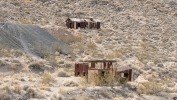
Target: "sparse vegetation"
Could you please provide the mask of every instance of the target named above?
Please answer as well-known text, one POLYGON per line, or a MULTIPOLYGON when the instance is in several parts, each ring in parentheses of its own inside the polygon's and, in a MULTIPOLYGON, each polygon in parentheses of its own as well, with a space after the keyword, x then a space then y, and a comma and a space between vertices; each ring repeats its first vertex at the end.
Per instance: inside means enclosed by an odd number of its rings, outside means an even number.
POLYGON ((55 81, 54 80, 54 79, 50 73, 45 71, 42 77, 41 83, 42 82, 44 84, 50 84, 55 81))
POLYGON ((168 0, 168 2, 161 0, 135 0, 134 2, 126 0, 62 0, 4 0, 0 0, 0 7, 2 7, 0 13, 0 22, 16 22, 20 24, 14 26, 10 23, 0 23, 0 72, 0 100, 14 100, 18 99, 22 100, 31 99, 47 99, 56 100, 60 99, 87 100, 93 99, 94 100, 101 99, 99 100, 110 99, 116 100, 137 99, 145 99, 149 100, 154 98, 156 99, 163 99, 163 97, 172 100, 177 92, 177 82, 176 68, 177 62, 176 41, 177 37, 176 32, 176 20, 177 16, 175 7, 177 3, 175 0, 168 0), (93 83, 90 83, 95 87, 88 87, 90 86, 84 78, 74 77, 74 63, 88 59, 114 59, 118 61, 116 67, 126 67, 130 65, 133 67, 133 82, 129 82, 120 76, 116 77, 118 82, 113 89, 109 87, 106 89, 96 85, 102 85, 106 84, 111 85, 112 81, 112 77, 108 72, 95 78, 93 83), (65 23, 67 17, 88 18, 97 18, 101 20, 101 29, 97 30, 81 29, 67 29, 65 23), (22 26, 20 23, 25 24, 36 24, 45 29, 56 37, 51 36, 40 41, 41 37, 47 37, 51 34, 46 34, 44 29, 41 33, 35 25, 26 25, 22 26), (69 54, 63 52, 68 50, 59 43, 67 43, 69 54), (136 87, 128 85, 129 83, 133 83, 136 87), (8 37, 2 37, 7 35, 11 35, 8 37), (26 34, 30 34, 29 38, 26 34), (30 53, 30 57, 26 55, 30 53), (13 40, 12 41, 8 43, 9 40, 13 40), (64 70, 59 72, 62 68, 64 70), (55 82, 53 72, 55 75, 55 82), (23 30, 24 26, 27 27, 23 30), (6 29, 9 29, 8 33, 6 29))
POLYGON ((141 94, 143 93, 144 94, 157 95, 157 93, 162 92, 160 91, 164 91, 163 83, 159 82, 157 81, 159 80, 151 80, 151 81, 143 83, 140 87, 139 86, 137 92, 141 94))

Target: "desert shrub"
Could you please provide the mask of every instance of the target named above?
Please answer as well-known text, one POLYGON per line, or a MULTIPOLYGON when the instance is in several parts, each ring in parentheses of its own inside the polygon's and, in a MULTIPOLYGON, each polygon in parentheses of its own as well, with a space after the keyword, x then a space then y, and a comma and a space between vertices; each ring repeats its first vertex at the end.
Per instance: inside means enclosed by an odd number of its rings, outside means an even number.
POLYGON ((37 22, 41 25, 45 25, 49 23, 49 22, 48 18, 44 18, 41 20, 37 22))
POLYGON ((53 52, 57 52, 56 51, 60 53, 62 53, 63 45, 59 44, 58 42, 54 42, 52 45, 52 48, 53 52))
POLYGON ((109 98, 110 100, 110 96, 109 91, 105 90, 101 92, 101 95, 105 98, 109 98))
POLYGON ((87 81, 86 79, 82 79, 79 81, 80 87, 82 90, 86 90, 87 88, 87 84, 88 86, 87 81))
POLYGON ((104 56, 108 59, 111 59, 115 58, 115 54, 113 53, 109 53, 104 56))
POLYGON ((19 50, 16 50, 12 51, 12 53, 15 57, 19 57, 23 55, 23 51, 19 50))
POLYGON ((14 88, 14 90, 12 90, 16 93, 20 94, 20 92, 22 89, 22 87, 18 85, 15 85, 14 88))
POLYGON ((50 91, 50 88, 48 84, 44 84, 46 85, 41 85, 40 88, 42 90, 50 91))
POLYGON ((80 96, 76 95, 72 96, 71 99, 72 100, 94 100, 90 98, 93 98, 88 96, 89 95, 83 94, 85 95, 78 95, 80 96))
POLYGON ((46 59, 50 64, 52 67, 58 67, 58 64, 56 58, 55 60, 55 56, 51 55, 46 58, 46 59))
POLYGON ((41 82, 45 84, 49 84, 54 81, 54 79, 50 73, 45 71, 42 77, 42 81, 41 82))
POLYGON ((159 82, 158 81, 153 79, 154 80, 149 81, 144 83, 138 87, 137 91, 140 95, 142 93, 146 94, 155 95, 160 92, 164 90, 164 87, 162 86, 163 84, 159 82))
POLYGON ((1 91, 0 94, 0 100, 10 100, 10 98, 9 98, 6 90, 0 90, 1 91))
POLYGON ((38 63, 34 63, 32 64, 31 64, 27 67, 30 68, 32 70, 38 70, 43 71, 44 69, 43 70, 44 65, 38 63))
POLYGON ((103 42, 103 38, 98 38, 97 40, 96 38, 96 43, 101 44, 103 42))
POLYGON ((65 94, 67 91, 63 88, 61 87, 58 91, 58 93, 63 94, 65 94))
POLYGON ((125 78, 120 78, 120 82, 121 84, 125 84, 128 80, 125 78))
POLYGON ((72 43, 70 50, 70 52, 74 54, 74 53, 80 55, 83 53, 84 53, 85 49, 85 45, 81 42, 77 42, 73 44, 72 43))
POLYGON ((26 95, 28 98, 35 98, 37 94, 35 90, 36 89, 29 87, 31 88, 28 88, 26 92, 27 92, 26 95))
POLYGON ((12 64, 8 67, 11 69, 15 72, 16 72, 22 68, 21 63, 17 64, 12 64))
MULTIPOLYGON (((63 97, 61 93, 60 95, 58 90, 58 94, 54 94, 52 98, 49 99, 51 100, 63 100, 63 97)), ((59 88, 59 90, 60 90, 60 89, 59 88)))
POLYGON ((95 78, 96 84, 99 85, 111 85, 112 87, 112 78, 113 80, 112 76, 112 72, 108 71, 104 71, 104 74, 101 73, 103 72, 99 72, 100 74, 96 77, 95 78))
POLYGON ((1 58, 3 56, 9 57, 10 55, 9 51, 10 53, 10 51, 9 47, 4 45, 0 44, 0 54, 1 58))
POLYGON ((42 92, 37 89, 33 88, 34 87, 29 87, 26 91, 26 95, 25 93, 26 98, 36 98, 40 99, 45 97, 44 93, 43 95, 42 92))
POLYGON ((47 56, 51 55, 52 51, 50 46, 46 46, 42 45, 43 44, 38 41, 35 41, 33 44, 37 54, 39 57, 44 58, 49 57, 47 56))
POLYGON ((72 63, 67 63, 66 61, 65 66, 65 68, 71 68, 73 66, 72 63))
POLYGON ((69 75, 64 71, 59 71, 57 76, 60 77, 69 77, 69 75))
POLYGON ((76 82, 72 81, 65 81, 63 84, 63 86, 72 87, 77 87, 78 85, 76 82))
POLYGON ((1 60, 0 61, 0 66, 3 66, 8 65, 6 63, 1 60))
POLYGON ((96 49, 96 44, 92 42, 90 42, 86 45, 87 47, 87 48, 92 50, 95 49, 96 49))
POLYGON ((32 24, 32 21, 30 20, 25 19, 21 19, 21 23, 24 24, 32 24))

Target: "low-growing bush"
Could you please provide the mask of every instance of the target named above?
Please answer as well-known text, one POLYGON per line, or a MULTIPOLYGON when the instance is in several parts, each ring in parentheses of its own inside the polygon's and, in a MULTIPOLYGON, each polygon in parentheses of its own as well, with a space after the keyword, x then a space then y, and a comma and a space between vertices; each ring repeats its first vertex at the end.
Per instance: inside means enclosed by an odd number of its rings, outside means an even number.
POLYGON ((6 90, 0 90, 1 91, 0 94, 0 100, 10 100, 10 98, 9 98, 6 90))
POLYGON ((91 42, 86 45, 88 49, 92 49, 90 50, 96 49, 96 44, 91 42))
POLYGON ((45 71, 42 77, 42 83, 45 84, 49 84, 54 81, 54 79, 50 73, 45 71))
POLYGON ((19 50, 16 50, 12 51, 13 56, 17 57, 21 57, 23 55, 23 51, 19 50))
POLYGON ((146 94, 155 95, 160 92, 164 90, 164 88, 162 83, 157 81, 158 80, 151 80, 151 81, 143 83, 142 84, 138 86, 137 90, 138 94, 146 94))
POLYGON ((72 87, 77 87, 78 85, 76 82, 72 81, 65 81, 63 84, 63 86, 72 87))
POLYGON ((38 70, 43 71, 44 69, 43 70, 44 65, 38 63, 34 63, 32 64, 31 64, 27 67, 30 68, 32 70, 38 70))
POLYGON ((57 76, 60 77, 69 77, 69 75, 64 71, 59 71, 57 76))

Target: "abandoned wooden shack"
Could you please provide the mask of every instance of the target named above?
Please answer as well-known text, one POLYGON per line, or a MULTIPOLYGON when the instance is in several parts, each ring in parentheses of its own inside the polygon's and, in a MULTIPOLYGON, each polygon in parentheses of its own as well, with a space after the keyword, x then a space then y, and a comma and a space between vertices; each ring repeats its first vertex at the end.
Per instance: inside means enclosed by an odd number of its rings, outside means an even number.
POLYGON ((89 61, 85 61, 78 63, 75 64, 75 76, 79 76, 84 77, 86 78, 88 83, 92 84, 101 85, 105 85, 115 83, 121 83, 129 81, 132 81, 133 72, 131 67, 117 67, 116 64, 116 60, 87 60, 89 61))
POLYGON ((128 81, 132 81, 132 76, 133 72, 132 74, 132 68, 130 67, 120 67, 122 68, 117 68, 117 70, 116 74, 120 74, 121 78, 126 79, 128 81))
POLYGON ((101 21, 97 19, 91 18, 87 18, 83 19, 79 18, 69 18, 66 20, 66 24, 67 28, 71 28, 78 29, 78 28, 85 29, 100 29, 100 23, 101 21))
POLYGON ((89 67, 87 68, 89 68, 88 71, 88 83, 93 84, 100 85, 104 85, 111 84, 113 80, 113 77, 116 71, 115 64, 116 64, 116 60, 90 60, 88 61, 87 62, 89 67))

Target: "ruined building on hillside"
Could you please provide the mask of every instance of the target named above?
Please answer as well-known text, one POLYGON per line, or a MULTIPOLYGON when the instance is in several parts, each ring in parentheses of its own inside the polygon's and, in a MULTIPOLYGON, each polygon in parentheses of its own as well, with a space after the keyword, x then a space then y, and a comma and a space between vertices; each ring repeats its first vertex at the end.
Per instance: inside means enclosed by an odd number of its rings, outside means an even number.
POLYGON ((132 81, 132 68, 128 67, 124 67, 118 68, 116 66, 116 60, 90 60, 81 62, 75 64, 75 76, 85 77, 87 79, 88 83, 93 83, 99 85, 101 85, 110 84, 114 82, 114 83, 124 81, 132 81))
POLYGON ((66 20, 66 24, 67 28, 71 28, 78 29, 78 28, 85 29, 100 29, 100 20, 92 18, 87 18, 83 19, 79 18, 69 18, 66 20))

